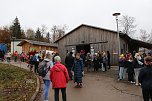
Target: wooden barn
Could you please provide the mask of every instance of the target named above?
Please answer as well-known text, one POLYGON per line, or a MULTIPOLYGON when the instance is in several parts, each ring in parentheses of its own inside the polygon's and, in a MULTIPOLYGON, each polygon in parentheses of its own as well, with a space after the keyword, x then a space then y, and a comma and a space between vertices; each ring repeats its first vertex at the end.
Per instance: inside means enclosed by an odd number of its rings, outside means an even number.
POLYGON ((43 50, 48 50, 52 51, 57 52, 57 46, 58 45, 44 42, 29 40, 24 40, 17 45, 22 47, 22 51, 26 53, 27 53, 32 50, 40 51, 43 50))
MULTIPOLYGON (((64 62, 65 56, 66 58, 66 53, 71 51, 76 52, 81 52, 79 51, 83 49, 87 52, 86 53, 91 51, 92 49, 96 54, 96 52, 101 51, 109 51, 111 55, 111 64, 113 65, 117 65, 118 63, 118 45, 117 36, 117 32, 112 30, 101 28, 93 26, 82 24, 65 35, 56 41, 55 42, 58 46, 58 51, 61 57, 63 62, 64 62)), ((120 33, 120 43, 121 53, 126 53, 126 51, 132 52, 134 51, 138 51, 139 47, 152 48, 152 44, 147 43, 137 40, 135 40, 131 38, 127 35, 122 33, 120 33)))

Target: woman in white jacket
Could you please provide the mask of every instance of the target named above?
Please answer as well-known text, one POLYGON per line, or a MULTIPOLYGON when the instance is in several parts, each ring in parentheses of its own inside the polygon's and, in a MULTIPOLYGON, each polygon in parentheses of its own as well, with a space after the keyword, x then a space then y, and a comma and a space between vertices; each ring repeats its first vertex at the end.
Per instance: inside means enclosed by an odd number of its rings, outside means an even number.
POLYGON ((50 80, 51 82, 50 77, 50 70, 53 66, 52 58, 51 54, 46 54, 46 59, 45 57, 44 61, 47 61, 47 70, 48 68, 47 72, 48 71, 45 77, 43 77, 44 87, 44 92, 43 90, 44 94, 44 101, 48 101, 48 94, 50 86, 50 80))

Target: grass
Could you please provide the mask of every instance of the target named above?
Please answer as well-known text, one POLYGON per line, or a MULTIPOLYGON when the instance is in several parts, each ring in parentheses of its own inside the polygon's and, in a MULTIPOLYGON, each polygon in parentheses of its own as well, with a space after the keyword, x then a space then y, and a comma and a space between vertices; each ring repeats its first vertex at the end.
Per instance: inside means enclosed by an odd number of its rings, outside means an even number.
POLYGON ((33 73, 30 72, 24 69, 11 65, 4 64, 0 64, 0 101, 29 101, 32 96, 34 93, 36 89, 36 78, 33 73))

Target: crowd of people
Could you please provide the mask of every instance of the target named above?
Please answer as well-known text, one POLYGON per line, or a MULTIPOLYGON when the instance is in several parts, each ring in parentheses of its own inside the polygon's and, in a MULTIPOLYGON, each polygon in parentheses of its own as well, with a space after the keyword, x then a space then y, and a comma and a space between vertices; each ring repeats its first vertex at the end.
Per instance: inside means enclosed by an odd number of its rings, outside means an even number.
POLYGON ((146 54, 141 52, 138 52, 133 55, 130 53, 126 53, 125 55, 123 54, 120 55, 119 64, 119 73, 118 80, 121 81, 119 80, 124 80, 126 75, 126 71, 128 74, 128 82, 129 82, 136 85, 137 86, 141 86, 142 88, 143 97, 144 101, 149 101, 149 99, 150 97, 152 101, 152 54, 150 53, 146 54))
MULTIPOLYGON (((42 51, 38 52, 36 51, 32 51, 27 54, 26 55, 23 51, 20 55, 16 50, 13 55, 14 62, 17 62, 18 59, 23 62, 27 62, 31 72, 32 71, 42 77, 44 84, 44 101, 48 101, 48 94, 50 87, 52 81, 52 87, 54 90, 54 97, 55 101, 59 101, 59 91, 60 89, 62 93, 62 97, 63 101, 67 101, 66 94, 66 85, 68 81, 73 80, 75 84, 76 83, 75 87, 78 88, 83 88, 82 81, 84 74, 84 67, 87 67, 87 71, 91 70, 92 68, 96 73, 100 69, 105 72, 106 71, 111 68, 110 63, 110 55, 109 51, 105 52, 104 51, 102 52, 98 51, 98 52, 93 54, 89 53, 85 53, 85 51, 81 49, 80 53, 75 53, 77 54, 73 55, 74 53, 72 52, 68 53, 65 59, 65 64, 64 66, 61 62, 61 58, 58 53, 54 54, 55 53, 47 53, 42 51)), ((150 96, 152 100, 152 54, 149 53, 147 54, 140 52, 132 54, 127 52, 126 54, 121 54, 119 58, 119 68, 118 79, 119 81, 127 79, 126 78, 126 73, 128 74, 127 77, 128 82, 142 87, 142 89, 144 101, 149 101, 150 96)), ((4 60, 6 56, 6 58, 7 62, 10 62, 12 56, 11 52, 8 51, 6 55, 4 55, 4 60)))
POLYGON ((91 54, 90 52, 86 53, 84 52, 86 51, 82 50, 80 52, 80 56, 83 60, 84 65, 87 69, 87 71, 89 71, 93 69, 95 71, 93 72, 98 72, 100 68, 102 71, 108 71, 106 70, 110 69, 110 54, 108 50, 107 52, 103 51, 102 52, 98 51, 97 53, 91 54))

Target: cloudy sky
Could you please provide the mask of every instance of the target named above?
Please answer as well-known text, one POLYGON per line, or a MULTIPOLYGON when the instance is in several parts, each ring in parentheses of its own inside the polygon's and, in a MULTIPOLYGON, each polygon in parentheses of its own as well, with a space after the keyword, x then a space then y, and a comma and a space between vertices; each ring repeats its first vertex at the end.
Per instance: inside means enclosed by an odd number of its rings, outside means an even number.
POLYGON ((17 15, 17 18, 18 16, 20 22, 23 29, 31 28, 36 29, 36 28, 42 26, 40 25, 45 25, 50 29, 52 25, 63 25, 65 24, 69 26, 69 30, 70 30, 83 23, 83 24, 87 24, 105 28, 109 29, 116 30, 116 27, 115 18, 111 15, 115 12, 120 12, 122 16, 123 15, 128 15, 136 18, 136 24, 138 25, 137 30, 141 29, 139 28, 146 29, 149 33, 152 29, 152 8, 151 3, 152 5, 152 0, 0 0, 1 3, 0 8, 1 13, 0 16, 0 26, 9 25, 10 25, 17 15))

